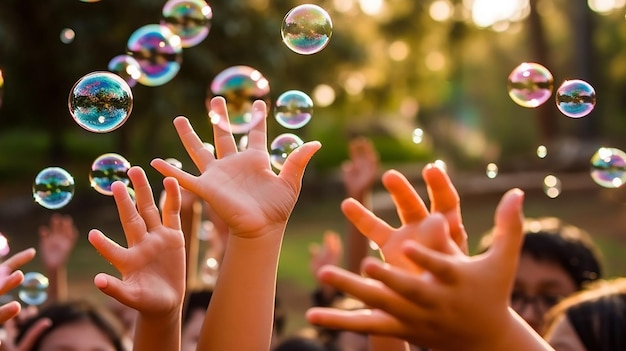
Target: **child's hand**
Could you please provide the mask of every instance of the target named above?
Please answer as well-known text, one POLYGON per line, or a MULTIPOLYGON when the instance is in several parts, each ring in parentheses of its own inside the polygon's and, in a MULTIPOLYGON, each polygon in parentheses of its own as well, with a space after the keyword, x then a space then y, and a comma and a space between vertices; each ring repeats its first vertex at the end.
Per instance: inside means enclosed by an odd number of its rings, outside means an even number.
POLYGON ((39 250, 42 262, 47 272, 53 271, 65 265, 75 245, 78 235, 78 230, 74 225, 72 217, 55 213, 51 217, 48 226, 41 226, 39 229, 39 250))
POLYGON ((370 140, 365 138, 357 138, 349 142, 349 159, 343 163, 341 168, 342 172, 343 182, 348 196, 359 200, 370 191, 378 176, 379 160, 378 154, 370 140))
POLYGON ((309 246, 310 258, 310 262, 309 264, 311 273, 316 276, 320 268, 326 265, 333 265, 340 266, 343 253, 343 246, 339 234, 331 230, 329 230, 324 233, 322 243, 321 245, 317 243, 313 243, 309 246))
POLYGON ((136 193, 136 207, 131 199, 124 184, 117 182, 112 185, 113 195, 117 205, 121 223, 127 240, 128 248, 124 248, 111 240, 98 230, 94 229, 89 234, 89 240, 99 253, 115 267, 122 275, 121 280, 103 273, 97 274, 93 281, 101 291, 145 315, 165 315, 178 312, 183 300, 185 291, 185 249, 179 214, 181 202, 180 188, 174 178, 165 178, 163 182, 166 193, 161 216, 155 204, 150 185, 143 170, 138 167, 133 167, 127 172, 136 193))
POLYGON ((404 339, 415 344, 445 350, 477 350, 498 349, 514 338, 511 333, 524 327, 507 307, 522 239, 522 210, 523 193, 519 190, 513 190, 506 193, 496 211, 494 245, 484 254, 470 258, 460 251, 450 235, 447 222, 441 214, 434 214, 423 220, 418 229, 426 239, 443 238, 441 253, 412 240, 402 245, 402 251, 413 264, 423 268, 426 272, 418 274, 372 259, 364 260, 363 269, 368 279, 333 266, 323 268, 319 277, 321 281, 360 299, 375 310, 349 311, 314 308, 309 310, 307 316, 309 322, 331 328, 351 330, 356 332, 385 335, 404 339))
MULTIPOLYGON (((318 142, 305 143, 289 155, 282 169, 277 176, 272 170, 267 147, 266 122, 267 106, 261 100, 254 102, 252 114, 262 114, 263 120, 250 130, 248 137, 248 149, 239 152, 232 134, 217 127, 213 128, 217 159, 210 150, 206 148, 186 118, 180 116, 173 121, 181 140, 189 155, 201 173, 198 177, 185 172, 160 159, 153 160, 152 166, 164 175, 176 178, 183 187, 199 195, 214 209, 216 213, 230 228, 231 234, 242 237, 254 237, 270 232, 282 232, 291 213, 298 197, 305 168, 309 160, 320 147, 318 142)), ((228 118, 225 100, 219 96, 211 100, 211 118, 228 118)))

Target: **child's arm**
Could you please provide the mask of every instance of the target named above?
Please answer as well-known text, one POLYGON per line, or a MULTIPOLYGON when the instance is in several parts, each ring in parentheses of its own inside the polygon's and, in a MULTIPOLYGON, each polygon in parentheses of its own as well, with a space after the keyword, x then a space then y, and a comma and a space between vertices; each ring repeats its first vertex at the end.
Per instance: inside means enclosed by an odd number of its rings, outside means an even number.
MULTIPOLYGON (((423 220, 419 226, 419 232, 423 239, 434 243, 439 246, 438 252, 413 241, 403 243, 402 249, 409 261, 417 267, 421 267, 425 272, 420 274, 371 259, 364 260, 363 269, 369 278, 365 278, 334 267, 327 267, 320 272, 321 280, 361 299, 375 309, 356 312, 336 311, 329 309, 310 309, 307 315, 309 322, 328 327, 398 337, 418 345, 444 350, 505 350, 509 351, 552 350, 549 346, 507 306, 522 238, 522 212, 523 192, 513 189, 504 196, 496 212, 494 245, 485 254, 469 258, 459 248, 451 236, 447 222, 441 214, 433 214, 423 220)), ((375 227, 364 227, 363 232, 370 232, 375 227)))
POLYGON ((127 242, 127 249, 107 238, 102 232, 94 229, 89 234, 89 240, 99 253, 115 267, 122 275, 121 279, 102 273, 95 276, 94 283, 102 292, 139 311, 134 338, 134 351, 147 350, 180 350, 181 319, 182 307, 185 290, 185 245, 179 215, 181 199, 180 191, 176 179, 166 178, 163 182, 166 194, 161 215, 154 201, 150 185, 143 170, 138 167, 133 167, 127 172, 136 194, 136 206, 131 199, 124 184, 117 182, 112 185, 112 189, 127 242))
MULTIPOLYGON (((261 100, 253 104, 252 114, 262 114, 262 121, 251 129, 248 135, 248 149, 239 152, 231 132, 213 127, 217 158, 206 148, 185 117, 176 118, 174 124, 184 146, 201 173, 197 177, 176 168, 159 159, 153 161, 152 165, 165 176, 176 177, 182 186, 202 197, 228 226, 230 231, 218 279, 204 322, 197 350, 257 351, 269 349, 274 311, 277 266, 282 241, 287 222, 298 198, 305 168, 312 156, 322 146, 317 142, 305 143, 289 155, 282 169, 278 175, 272 171, 267 146, 266 121, 267 107, 261 100)), ((211 100, 211 119, 228 118, 225 99, 218 97, 211 100)))

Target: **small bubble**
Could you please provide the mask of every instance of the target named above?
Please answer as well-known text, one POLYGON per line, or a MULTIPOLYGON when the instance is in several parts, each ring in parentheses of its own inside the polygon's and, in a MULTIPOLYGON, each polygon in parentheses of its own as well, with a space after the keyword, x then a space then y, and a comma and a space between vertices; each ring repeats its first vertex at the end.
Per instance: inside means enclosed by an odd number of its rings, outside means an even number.
POLYGON ((47 209, 58 209, 63 207, 69 203, 73 197, 74 193, 74 179, 67 171, 59 167, 50 167, 44 169, 37 174, 33 186, 33 195, 35 202, 47 209))
POLYGON ((537 63, 529 63, 525 62, 513 69, 508 78, 508 91, 509 95, 514 102, 523 107, 534 108, 539 106, 547 101, 552 94, 554 81, 551 72, 545 67, 537 63))
POLYGON ((332 35, 333 26, 332 21, 328 13, 322 8, 316 5, 308 4, 303 4, 292 9, 285 15, 281 28, 281 33, 283 41, 288 48, 299 54, 308 55, 317 53, 327 46, 332 35))
POLYGON ((176 35, 166 26, 155 24, 150 24, 142 27, 133 32, 128 40, 127 47, 128 53, 136 59, 141 69, 141 74, 137 81, 141 84, 147 86, 160 86, 170 81, 176 76, 179 71, 182 60, 182 50, 181 39, 176 35))
POLYGON ((115 153, 108 153, 100 156, 93 161, 89 175, 90 184, 93 189, 102 194, 111 196, 113 193, 111 189, 112 184, 116 181, 122 181, 127 187, 130 183, 127 173, 131 165, 123 156, 115 153))
POLYGON ((591 169, 590 174, 592 179, 599 185, 606 188, 620 188, 626 181, 626 153, 620 149, 614 148, 600 147, 592 157, 590 161, 591 165, 591 169))
POLYGON ((46 301, 48 297, 48 293, 47 290, 49 286, 49 279, 42 274, 37 272, 29 272, 24 275, 24 279, 19 289, 18 296, 23 302, 29 305, 40 305, 46 301))
POLYGON ((279 96, 275 104, 275 117, 278 123, 282 126, 289 129, 297 129, 303 127, 311 120, 313 111, 313 100, 305 93, 298 90, 289 90, 279 96))
POLYGON ((110 72, 99 71, 87 74, 81 78, 75 83, 70 92, 68 105, 70 113, 78 125, 89 131, 99 133, 104 133, 112 131, 118 128, 125 123, 132 110, 133 104, 133 96, 130 86, 119 76, 110 72))
POLYGON ((281 170, 287 158, 293 151, 305 143, 296 135, 289 133, 285 133, 278 136, 271 142, 270 150, 270 159, 272 166, 278 170, 281 170))
POLYGON ((582 80, 574 80, 565 80, 557 90, 556 95, 556 103, 559 110, 566 116, 573 118, 580 118, 588 115, 594 109, 596 102, 596 94, 594 88, 588 83, 582 80))
POLYGON ((137 81, 141 76, 141 68, 139 64, 135 58, 129 55, 119 55, 114 57, 109 61, 108 66, 108 70, 116 74, 126 81, 129 86, 131 87, 135 86, 137 81))
POLYGON ((179 36, 181 41, 181 46, 185 49, 196 45, 203 41, 208 35, 212 18, 212 9, 204 0, 168 0, 162 10, 162 17, 161 24, 167 26, 174 34, 179 36))

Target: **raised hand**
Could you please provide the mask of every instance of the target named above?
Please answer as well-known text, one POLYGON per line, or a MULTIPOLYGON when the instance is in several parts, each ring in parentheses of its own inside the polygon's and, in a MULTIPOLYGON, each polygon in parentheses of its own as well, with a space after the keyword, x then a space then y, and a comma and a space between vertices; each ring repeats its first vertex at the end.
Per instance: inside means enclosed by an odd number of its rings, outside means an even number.
POLYGON ((42 262, 46 271, 53 271, 65 266, 78 237, 78 230, 75 226, 72 217, 68 215, 63 215, 56 213, 50 217, 49 224, 39 227, 39 251, 42 262))
POLYGON ((326 265, 333 265, 340 266, 341 264, 343 253, 343 245, 339 234, 333 231, 329 230, 324 233, 321 245, 317 243, 313 243, 309 246, 310 260, 309 267, 312 274, 316 276, 320 268, 326 265))
POLYGON ((356 199, 360 201, 365 195, 371 191, 373 185, 377 179, 378 175, 379 161, 379 157, 372 143, 369 139, 361 137, 350 141, 348 150, 349 156, 349 160, 345 161, 341 166, 343 181, 348 196, 356 199))
MULTIPOLYGON (((4 295, 21 284, 24 279, 24 273, 18 269, 32 260, 36 253, 35 249, 29 248, 18 252, 7 259, 0 264, 0 295, 4 295)), ((12 318, 18 315, 21 309, 19 302, 15 301, 11 301, 0 306, 0 323, 3 323, 12 318)))
POLYGON ((95 229, 90 231, 89 240, 99 253, 121 273, 121 279, 102 273, 95 276, 94 283, 101 291, 126 305, 139 311, 134 344, 134 350, 167 349, 176 350, 180 345, 180 317, 185 291, 185 247, 179 214, 181 202, 180 188, 174 178, 165 178, 163 182, 166 194, 161 215, 154 201, 151 187, 143 170, 138 167, 133 167, 127 172, 136 194, 136 205, 131 199, 124 184, 117 182, 112 185, 112 189, 127 242, 127 248, 121 246, 108 238, 101 232, 95 229))
POLYGON ((423 268, 426 272, 419 274, 370 258, 364 262, 363 269, 369 279, 332 266, 325 267, 320 273, 320 280, 360 299, 375 309, 358 311, 342 311, 325 308, 311 308, 307 314, 309 322, 327 327, 402 338, 415 344, 443 350, 549 350, 548 346, 513 312, 507 307, 522 239, 522 217, 521 213, 523 194, 520 190, 512 190, 504 195, 496 211, 494 245, 484 254, 473 257, 466 256, 451 238, 447 222, 441 214, 434 214, 423 220, 418 229, 424 236, 440 245, 439 252, 414 241, 409 241, 402 245, 402 251, 413 264, 423 268))
MULTIPOLYGON (((307 163, 320 146, 319 142, 307 142, 289 155, 278 176, 272 171, 268 152, 265 117, 267 110, 265 103, 259 100, 253 104, 252 114, 262 114, 262 121, 249 131, 247 149, 239 152, 232 133, 213 127, 217 159, 210 150, 206 148, 186 118, 180 116, 174 120, 174 125, 187 152, 201 173, 198 177, 185 172, 160 159, 152 160, 152 166, 165 176, 175 177, 182 186, 203 198, 229 227, 234 236, 249 237, 265 233, 272 228, 283 228, 294 207, 300 191, 303 174, 307 163)), ((225 100, 219 96, 211 100, 210 105, 212 118, 228 118, 225 100)))

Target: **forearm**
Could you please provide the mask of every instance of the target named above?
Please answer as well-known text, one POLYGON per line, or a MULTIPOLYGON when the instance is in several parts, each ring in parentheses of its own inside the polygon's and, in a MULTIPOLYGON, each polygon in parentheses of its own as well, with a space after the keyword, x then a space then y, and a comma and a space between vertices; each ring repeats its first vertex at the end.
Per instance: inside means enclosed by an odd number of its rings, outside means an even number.
POLYGON ((66 301, 68 297, 67 280, 67 270, 64 264, 62 266, 55 269, 46 269, 46 275, 48 279, 49 284, 48 289, 48 300, 50 301, 59 302, 66 301))
POLYGON ((169 350, 176 351, 181 349, 181 344, 182 303, 181 308, 170 315, 157 317, 150 315, 144 315, 140 312, 138 316, 135 327, 135 332, 133 344, 133 351, 142 351, 169 350))
POLYGON ((277 269, 284 228, 279 228, 266 233, 259 237, 253 238, 244 238, 233 235, 229 238, 215 289, 202 328, 202 332, 197 346, 197 351, 230 351, 234 350, 243 351, 256 351, 269 350, 272 332, 276 289, 277 269))

